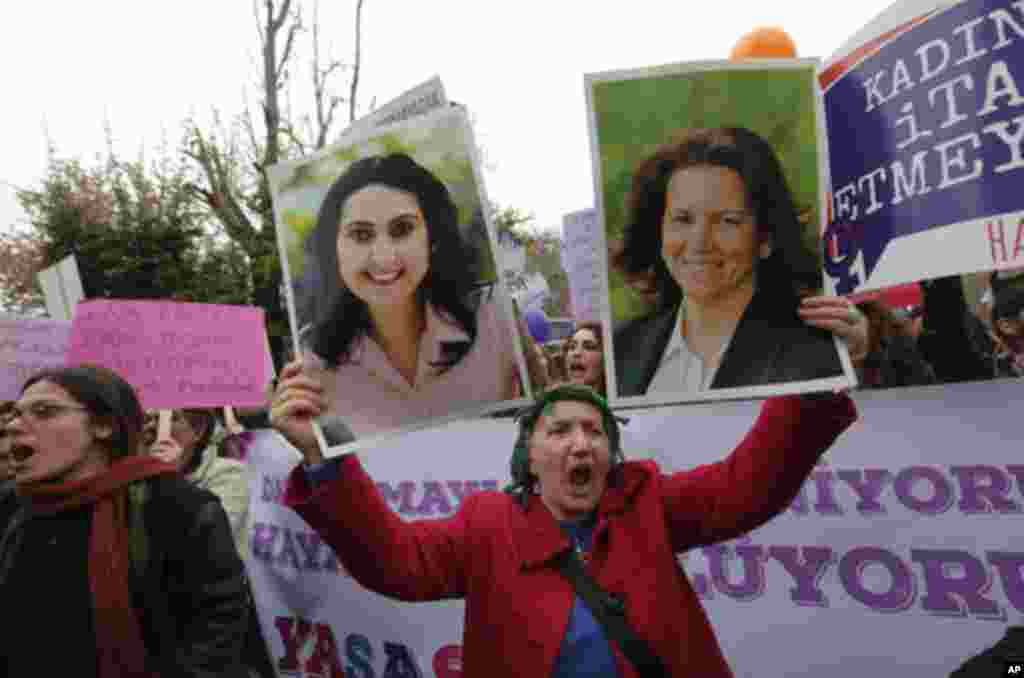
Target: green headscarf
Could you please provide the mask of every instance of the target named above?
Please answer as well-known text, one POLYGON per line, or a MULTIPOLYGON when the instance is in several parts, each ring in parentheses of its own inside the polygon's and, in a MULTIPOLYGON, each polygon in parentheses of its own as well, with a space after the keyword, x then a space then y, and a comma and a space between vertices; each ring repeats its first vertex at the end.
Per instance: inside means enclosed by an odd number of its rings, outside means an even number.
POLYGON ((576 384, 566 384, 548 390, 540 394, 535 401, 518 412, 515 416, 520 428, 510 463, 512 483, 505 488, 505 492, 516 495, 524 505, 537 480, 529 472, 529 442, 535 425, 540 416, 549 412, 554 403, 558 401, 573 401, 589 403, 602 413, 604 428, 608 436, 613 469, 624 460, 622 452, 619 423, 628 423, 626 419, 615 416, 604 398, 590 387, 576 384))

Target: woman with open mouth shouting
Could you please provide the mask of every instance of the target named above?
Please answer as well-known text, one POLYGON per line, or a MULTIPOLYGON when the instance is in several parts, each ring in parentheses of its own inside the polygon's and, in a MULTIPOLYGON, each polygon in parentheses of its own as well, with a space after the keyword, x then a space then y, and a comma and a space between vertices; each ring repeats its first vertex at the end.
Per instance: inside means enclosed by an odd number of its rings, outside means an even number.
POLYGON ((606 394, 606 387, 604 363, 603 342, 600 324, 595 322, 585 322, 577 325, 574 333, 565 343, 563 350, 565 367, 569 382, 590 387, 603 396, 606 394))
POLYGON ((565 385, 546 391, 519 416, 519 431, 511 459, 512 484, 505 492, 483 491, 464 497, 455 514, 441 519, 406 521, 393 511, 354 453, 324 460, 310 424, 324 406, 318 385, 295 366, 285 368, 271 410, 271 423, 302 452, 305 461, 289 477, 284 499, 335 551, 346 571, 367 589, 404 601, 466 599, 462 663, 463 675, 508 678, 528 676, 633 678, 691 676, 723 678, 732 675, 701 604, 678 562, 676 554, 739 537, 773 518, 788 507, 818 460, 857 416, 852 401, 845 395, 786 396, 767 399, 753 429, 726 460, 689 470, 664 474, 654 461, 625 461, 620 445, 619 422, 601 396, 586 386, 565 385))
POLYGON ((506 322, 494 284, 480 284, 475 255, 460 231, 458 211, 446 185, 404 153, 360 159, 338 178, 328 191, 306 246, 317 271, 313 276, 315 303, 309 305, 317 315, 300 333, 311 366, 324 369, 322 380, 332 415, 338 415, 356 437, 360 437, 413 424, 419 420, 515 397, 518 384, 512 327, 506 322))
POLYGON ((28 380, 14 406, 14 418, 6 425, 14 461, 16 494, 0 497, 0 598, 7 623, 0 637, 0 675, 13 677, 41 675, 119 678, 158 676, 246 676, 240 659, 250 605, 244 568, 236 550, 225 513, 216 497, 179 477, 174 466, 142 452, 144 414, 133 388, 111 370, 83 365, 44 370, 28 380))

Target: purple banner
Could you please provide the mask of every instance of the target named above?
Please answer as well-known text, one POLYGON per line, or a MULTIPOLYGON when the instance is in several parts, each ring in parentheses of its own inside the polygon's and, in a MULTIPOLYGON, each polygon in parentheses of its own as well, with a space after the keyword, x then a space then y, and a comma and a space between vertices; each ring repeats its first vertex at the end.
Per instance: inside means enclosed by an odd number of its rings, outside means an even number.
POLYGON ((837 292, 843 295, 869 285, 884 253, 885 285, 923 278, 923 269, 936 276, 1000 268, 1024 252, 1019 214, 1024 208, 1022 139, 1024 132, 1024 1, 969 0, 939 12, 873 51, 866 45, 868 56, 845 72, 827 71, 822 76, 828 128, 832 190, 831 220, 823 239, 826 273, 835 280, 837 292), (992 259, 983 262, 963 248, 963 235, 950 236, 951 231, 913 239, 914 246, 895 248, 895 242, 931 231, 973 224, 971 235, 992 259))

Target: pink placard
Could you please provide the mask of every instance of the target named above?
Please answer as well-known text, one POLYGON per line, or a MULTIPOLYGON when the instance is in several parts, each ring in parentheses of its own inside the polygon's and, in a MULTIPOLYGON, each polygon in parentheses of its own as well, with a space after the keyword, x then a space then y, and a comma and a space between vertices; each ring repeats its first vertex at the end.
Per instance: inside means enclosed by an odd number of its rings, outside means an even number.
POLYGON ((137 389, 146 409, 169 409, 187 407, 260 407, 266 404, 266 356, 264 312, 256 307, 153 301, 93 300, 79 304, 73 319, 68 364, 94 363, 115 370, 137 389))
POLYGON ((42 369, 64 365, 67 353, 71 326, 70 322, 39 318, 31 318, 0 314, 0 400, 16 400, 26 380, 42 369))

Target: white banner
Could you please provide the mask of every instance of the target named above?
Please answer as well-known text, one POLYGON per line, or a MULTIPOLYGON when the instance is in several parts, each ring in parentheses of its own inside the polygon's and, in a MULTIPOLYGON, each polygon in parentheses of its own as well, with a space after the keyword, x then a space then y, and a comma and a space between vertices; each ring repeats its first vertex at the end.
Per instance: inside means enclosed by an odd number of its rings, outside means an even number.
POLYGON ((48 314, 52 319, 62 321, 69 321, 73 318, 76 305, 85 298, 75 255, 69 255, 54 265, 40 271, 37 275, 37 279, 43 291, 48 314))
POLYGON ((357 120, 342 132, 340 139, 352 138, 370 133, 374 129, 398 123, 447 105, 448 101, 440 76, 436 76, 407 91, 361 118, 357 120))
MULTIPOLYGON (((691 552, 682 558, 736 676, 936 678, 1001 638, 1007 622, 1018 623, 1024 610, 1024 539, 1019 518, 1024 506, 1024 469, 1015 417, 1005 404, 1024 401, 1024 383, 1018 381, 856 393, 861 419, 842 438, 814 472, 790 510, 741 540, 691 552)), ((393 601, 366 591, 341 571, 332 553, 296 514, 277 503, 286 475, 299 459, 274 433, 263 432, 250 455, 253 500, 249 566, 270 651, 283 677, 329 675, 327 667, 342 669, 348 678, 415 676, 458 677, 463 607, 460 602, 410 604, 393 601)), ((471 420, 411 434, 390 446, 365 454, 364 463, 395 510, 408 519, 444 517, 456 509, 465 493, 504 486, 514 437, 510 420, 471 420)), ((753 424, 759 404, 750 402, 723 403, 627 412, 631 420, 622 433, 628 458, 653 457, 669 472, 724 457, 753 424)))

